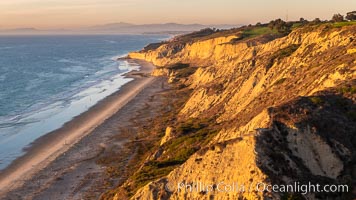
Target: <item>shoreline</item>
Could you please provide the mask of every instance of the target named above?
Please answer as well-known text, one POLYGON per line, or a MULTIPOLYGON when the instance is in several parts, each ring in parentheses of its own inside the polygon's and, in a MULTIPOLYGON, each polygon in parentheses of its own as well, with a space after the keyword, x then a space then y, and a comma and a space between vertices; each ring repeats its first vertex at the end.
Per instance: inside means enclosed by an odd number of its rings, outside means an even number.
POLYGON ((4 170, 0 171, 0 197, 4 196, 8 193, 20 187, 28 180, 51 163, 57 158, 62 155, 96 128, 116 113, 130 101, 156 78, 148 75, 156 67, 152 64, 141 60, 131 59, 125 59, 129 62, 135 62, 140 66, 140 70, 134 70, 124 74, 125 77, 135 79, 121 86, 119 90, 100 101, 88 110, 74 118, 70 121, 64 124, 61 128, 51 132, 35 140, 30 147, 26 149, 26 153, 22 156, 16 159, 8 166, 4 170))

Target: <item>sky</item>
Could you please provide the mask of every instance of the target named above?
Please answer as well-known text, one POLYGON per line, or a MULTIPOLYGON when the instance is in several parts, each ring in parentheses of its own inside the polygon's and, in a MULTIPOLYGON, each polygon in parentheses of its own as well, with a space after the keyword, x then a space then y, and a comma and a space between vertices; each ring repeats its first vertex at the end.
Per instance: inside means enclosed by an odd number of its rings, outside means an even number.
POLYGON ((289 20, 297 20, 301 17, 311 20, 317 17, 324 19, 330 19, 334 13, 340 13, 344 15, 353 8, 356 9, 356 0, 300 0, 296 1, 288 0, 0 0, 0 29, 22 28, 55 29, 77 28, 110 23, 123 22, 139 24, 156 23, 167 23, 171 22, 188 24, 190 23, 213 24, 254 24, 257 22, 268 22, 273 19, 279 18, 286 19, 287 15, 289 20))

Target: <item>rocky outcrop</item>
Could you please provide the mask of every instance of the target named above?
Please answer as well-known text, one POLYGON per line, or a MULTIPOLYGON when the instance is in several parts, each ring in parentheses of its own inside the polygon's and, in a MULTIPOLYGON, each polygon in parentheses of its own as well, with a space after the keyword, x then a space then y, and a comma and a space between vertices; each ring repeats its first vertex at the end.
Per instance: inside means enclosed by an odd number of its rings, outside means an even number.
MULTIPOLYGON (((340 28, 333 28, 328 25, 306 26, 295 30, 286 36, 278 38, 267 36, 261 36, 252 42, 250 38, 240 40, 241 31, 231 32, 223 36, 219 34, 188 41, 166 43, 153 50, 137 52, 129 54, 130 58, 145 59, 160 67, 152 74, 169 76, 170 80, 181 81, 194 91, 179 113, 179 120, 214 117, 215 123, 221 125, 222 129, 207 144, 194 154, 183 164, 164 177, 150 183, 139 190, 131 199, 259 199, 268 198, 277 199, 284 195, 296 195, 286 193, 280 194, 255 190, 259 183, 272 184, 292 184, 293 182, 331 184, 347 184, 351 187, 356 177, 352 175, 356 165, 356 125, 355 121, 356 79, 356 44, 355 40, 356 26, 347 26, 340 28), (194 73, 187 77, 181 78, 177 70, 167 67, 179 63, 189 63, 191 68, 195 68, 194 73), (234 184, 243 186, 244 190, 221 192, 218 187, 234 184), (187 192, 189 186, 201 183, 205 184, 202 190, 187 192)), ((339 198, 348 198, 350 194, 344 193, 329 194, 321 193, 307 193, 308 199, 339 198)), ((161 142, 166 143, 167 138, 175 138, 170 134, 166 135, 161 142)))
POLYGON ((166 129, 165 134, 162 139, 160 145, 162 145, 171 139, 172 139, 173 135, 173 131, 172 127, 168 126, 166 129))

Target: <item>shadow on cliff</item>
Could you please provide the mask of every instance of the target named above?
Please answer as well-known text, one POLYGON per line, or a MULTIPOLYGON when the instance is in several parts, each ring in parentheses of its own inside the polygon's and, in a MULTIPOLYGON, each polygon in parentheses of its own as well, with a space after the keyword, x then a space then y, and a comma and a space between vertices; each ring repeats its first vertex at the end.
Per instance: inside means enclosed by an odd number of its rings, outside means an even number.
MULTIPOLYGON (((356 116, 355 94, 351 91, 346 95, 339 92, 329 92, 320 93, 316 96, 304 97, 300 97, 290 102, 280 106, 271 108, 268 110, 272 120, 269 129, 265 129, 257 130, 256 141, 257 164, 262 171, 268 176, 267 182, 274 184, 285 184, 297 182, 301 184, 306 184, 310 183, 323 185, 330 184, 347 184, 349 187, 349 193, 315 193, 313 198, 318 199, 352 199, 353 194, 351 194, 352 188, 355 184, 356 176, 356 116), (329 166, 336 166, 334 169, 329 166), (336 169, 339 165, 339 171, 336 169)), ((296 193, 282 194, 285 199, 304 199, 303 195, 296 193)), ((273 195, 265 193, 266 197, 273 195)))

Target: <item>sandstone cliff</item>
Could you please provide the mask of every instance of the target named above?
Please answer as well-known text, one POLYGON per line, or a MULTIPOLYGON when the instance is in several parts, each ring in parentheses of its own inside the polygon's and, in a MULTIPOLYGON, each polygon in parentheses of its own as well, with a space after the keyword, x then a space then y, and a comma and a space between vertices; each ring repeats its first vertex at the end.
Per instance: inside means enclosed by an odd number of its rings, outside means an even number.
MULTIPOLYGON (((176 39, 153 48, 129 54, 130 58, 142 59, 152 62, 158 67, 153 74, 168 76, 170 82, 182 84, 193 91, 179 112, 178 120, 183 122, 189 119, 210 119, 209 123, 219 127, 216 133, 203 144, 182 164, 178 166, 166 176, 153 181, 138 190, 132 199, 253 199, 292 197, 314 199, 335 198, 350 198, 353 192, 328 194, 322 193, 309 193, 302 197, 298 194, 262 192, 249 188, 260 183, 273 184, 291 184, 297 181, 303 183, 311 182, 325 184, 348 184, 351 188, 356 178, 356 112, 355 108, 356 92, 356 25, 335 28, 331 24, 325 25, 314 25, 297 28, 287 35, 275 35, 267 34, 251 37, 244 36, 244 29, 214 33, 210 35, 191 39, 176 39), (215 185, 212 191, 188 192, 177 188, 179 183, 196 183, 198 182, 215 185), (245 187, 245 191, 219 192, 216 184, 222 182, 227 184, 236 183, 245 187)), ((173 125, 169 125, 160 145, 163 150, 169 141, 187 137, 173 125)), ((197 134, 198 128, 185 134, 197 134)), ((166 155, 164 150, 155 159, 166 155)))

